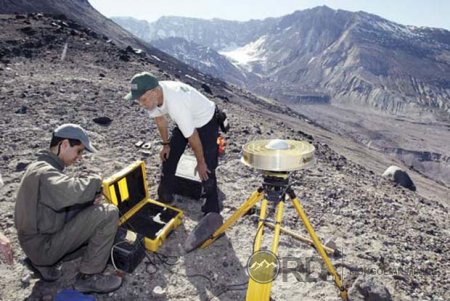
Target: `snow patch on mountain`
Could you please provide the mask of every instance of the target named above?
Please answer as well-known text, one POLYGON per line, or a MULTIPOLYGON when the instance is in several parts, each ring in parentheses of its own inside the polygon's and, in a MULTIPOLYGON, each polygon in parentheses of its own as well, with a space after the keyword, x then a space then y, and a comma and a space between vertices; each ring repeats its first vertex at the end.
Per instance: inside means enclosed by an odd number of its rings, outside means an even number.
POLYGON ((264 47, 263 47, 267 37, 268 36, 264 35, 257 39, 257 40, 243 46, 230 51, 222 51, 218 53, 225 56, 236 66, 245 70, 250 71, 253 64, 258 62, 262 63, 266 61, 266 57, 263 55, 265 51, 264 47))
POLYGON ((374 24, 378 27, 386 32, 390 32, 392 35, 396 35, 402 37, 406 37, 413 38, 417 36, 417 34, 415 31, 416 27, 412 26, 406 26, 394 23, 395 22, 389 22, 384 20, 382 21, 378 21, 374 24))

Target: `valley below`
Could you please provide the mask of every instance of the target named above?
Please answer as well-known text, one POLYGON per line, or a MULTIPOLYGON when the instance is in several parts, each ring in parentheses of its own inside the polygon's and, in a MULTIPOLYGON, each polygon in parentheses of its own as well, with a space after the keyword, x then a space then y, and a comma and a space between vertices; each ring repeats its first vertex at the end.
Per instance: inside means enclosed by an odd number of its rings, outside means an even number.
MULTIPOLYGON (((290 107, 295 111, 305 116, 327 130, 361 145, 364 151, 376 153, 386 162, 391 161, 393 165, 397 165, 409 173, 420 182, 424 177, 449 189, 450 185, 450 144, 445 142, 450 140, 450 123, 437 122, 433 119, 424 117, 420 122, 416 116, 413 120, 403 116, 399 117, 378 112, 365 112, 355 107, 351 108, 335 105, 291 104, 290 107), (413 174, 421 174, 420 179, 413 174)), ((367 164, 366 154, 359 155, 355 147, 343 146, 341 151, 345 151, 346 147, 353 157, 360 158, 362 164, 367 164)), ((369 167, 381 175, 388 166, 385 164, 373 163, 369 167)), ((444 191, 441 200, 449 200, 444 191)))

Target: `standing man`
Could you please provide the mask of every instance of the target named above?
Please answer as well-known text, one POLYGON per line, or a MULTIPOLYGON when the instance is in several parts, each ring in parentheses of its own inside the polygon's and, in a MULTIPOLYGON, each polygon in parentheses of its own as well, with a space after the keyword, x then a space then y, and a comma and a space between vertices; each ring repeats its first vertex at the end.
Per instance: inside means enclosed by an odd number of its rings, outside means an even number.
POLYGON ((63 172, 64 168, 77 162, 85 149, 90 152, 95 152, 84 129, 76 124, 65 124, 54 130, 49 149, 38 153, 37 161, 29 165, 22 179, 17 195, 15 210, 15 225, 17 229, 19 242, 27 257, 26 261, 34 270, 38 272, 44 281, 54 281, 60 278, 61 274, 58 264, 64 256, 82 253, 80 272, 77 276, 74 288, 82 292, 108 293, 120 287, 122 280, 119 276, 101 274, 107 263, 118 225, 118 209, 114 205, 101 203, 101 191, 102 181, 101 177, 96 175, 85 178, 76 178, 68 176, 63 172))
POLYGON ((216 105, 194 88, 184 83, 173 81, 158 81, 149 71, 135 74, 131 80, 131 91, 125 98, 137 102, 148 111, 150 117, 155 119, 162 141, 163 148, 159 154, 163 163, 160 184, 158 188, 159 201, 169 203, 173 201, 173 195, 176 169, 180 158, 188 142, 191 147, 197 161, 196 170, 202 181, 206 197, 206 201, 202 208, 203 213, 215 212, 220 213, 218 200, 217 185, 215 170, 218 164, 218 150, 217 141, 219 125, 215 117, 216 105), (168 130, 168 122, 165 116, 167 114, 177 125, 172 131, 170 140, 168 130))

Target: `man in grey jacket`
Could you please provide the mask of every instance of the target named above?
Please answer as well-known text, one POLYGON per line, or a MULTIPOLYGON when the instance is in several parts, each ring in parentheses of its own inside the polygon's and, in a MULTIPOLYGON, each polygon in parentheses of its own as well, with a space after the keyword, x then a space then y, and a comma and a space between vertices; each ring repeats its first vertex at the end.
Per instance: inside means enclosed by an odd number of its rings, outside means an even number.
POLYGON ((101 177, 96 175, 85 178, 70 177, 63 173, 64 168, 77 162, 85 149, 91 152, 95 151, 84 129, 76 124, 64 124, 56 129, 53 133, 50 149, 39 153, 37 161, 29 165, 23 177, 17 196, 15 211, 15 224, 20 245, 27 256, 27 262, 46 281, 56 281, 61 275, 61 271, 58 267, 58 263, 66 256, 82 253, 80 272, 77 276, 74 288, 82 292, 108 293, 120 287, 122 280, 119 276, 102 274, 108 260, 110 252, 118 226, 118 209, 114 205, 101 203, 101 189, 102 181, 101 177))

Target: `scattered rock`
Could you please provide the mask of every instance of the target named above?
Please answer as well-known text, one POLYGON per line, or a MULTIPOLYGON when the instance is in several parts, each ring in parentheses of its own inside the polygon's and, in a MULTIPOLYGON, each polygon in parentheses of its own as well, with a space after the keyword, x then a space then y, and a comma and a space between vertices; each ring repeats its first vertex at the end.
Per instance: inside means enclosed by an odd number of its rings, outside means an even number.
POLYGON ((126 62, 130 61, 130 56, 126 54, 121 54, 119 57, 119 59, 126 62))
POLYGON ((379 280, 372 276, 367 276, 361 275, 363 276, 359 276, 353 284, 349 291, 349 299, 353 301, 391 301, 392 297, 390 293, 386 287, 379 280))
POLYGON ((26 275, 21 278, 21 282, 24 287, 27 287, 30 283, 31 277, 30 273, 27 273, 26 275))
POLYGON ((220 95, 216 95, 216 97, 223 100, 225 102, 223 103, 228 103, 229 102, 229 98, 226 96, 220 95))
POLYGON ((100 125, 105 126, 109 126, 112 122, 113 120, 108 117, 102 116, 103 117, 98 117, 93 119, 93 123, 94 122, 100 125))
POLYGON ((324 242, 326 243, 324 244, 325 246, 335 250, 338 250, 338 247, 336 243, 333 239, 330 239, 324 242))
POLYGON ((27 35, 31 36, 32 35, 36 34, 36 30, 35 30, 30 26, 26 26, 28 27, 25 27, 21 29, 20 30, 27 35))
POLYGON ((213 94, 211 89, 208 85, 204 84, 201 85, 201 86, 203 90, 207 93, 212 95, 213 94))
POLYGON ((16 167, 15 171, 18 172, 24 171, 27 167, 29 164, 29 162, 19 162, 16 166, 16 167))
POLYGON ((399 167, 397 166, 391 165, 393 166, 388 167, 382 175, 384 177, 389 179, 399 185, 413 191, 416 191, 416 187, 415 185, 407 173, 399 167))
POLYGON ((165 295, 165 291, 162 287, 158 286, 155 286, 152 292, 152 295, 155 297, 163 297, 165 295))
POLYGON ((14 112, 17 114, 26 114, 27 112, 27 107, 23 105, 22 106, 14 112))
POLYGON ((142 49, 136 49, 130 46, 127 46, 125 50, 127 52, 136 54, 140 55, 144 53, 142 49))

